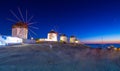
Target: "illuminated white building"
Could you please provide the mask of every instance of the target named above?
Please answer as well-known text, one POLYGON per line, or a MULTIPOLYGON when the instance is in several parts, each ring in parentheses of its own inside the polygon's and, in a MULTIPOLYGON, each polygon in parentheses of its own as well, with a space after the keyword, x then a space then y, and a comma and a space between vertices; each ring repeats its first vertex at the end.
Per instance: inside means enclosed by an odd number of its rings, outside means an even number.
POLYGON ((80 41, 76 39, 75 43, 80 43, 80 41))
POLYGON ((48 41, 48 39, 44 38, 40 38, 39 41, 48 41))
POLYGON ((76 41, 76 37, 75 36, 71 36, 70 39, 70 43, 75 43, 76 41))
POLYGON ((15 24, 12 26, 12 36, 14 37, 18 37, 23 39, 27 39, 28 37, 28 25, 26 23, 22 22, 19 22, 15 24))
POLYGON ((4 45, 15 44, 22 44, 23 42, 23 40, 21 38, 8 36, 1 36, 0 34, 0 45, 4 45))
POLYGON ((56 32, 53 30, 51 30, 48 34, 47 41, 58 41, 57 38, 58 35, 57 32, 56 32))
POLYGON ((60 42, 67 42, 67 36, 64 34, 63 33, 60 37, 60 42))

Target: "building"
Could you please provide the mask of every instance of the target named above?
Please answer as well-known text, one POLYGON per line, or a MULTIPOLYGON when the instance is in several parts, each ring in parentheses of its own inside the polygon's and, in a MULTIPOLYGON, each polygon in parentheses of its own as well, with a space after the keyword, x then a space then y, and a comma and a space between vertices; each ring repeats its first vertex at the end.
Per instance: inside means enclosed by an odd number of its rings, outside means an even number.
POLYGON ((53 30, 51 30, 48 34, 47 38, 41 38, 37 40, 37 42, 41 42, 50 41, 56 41, 57 43, 58 39, 57 41, 58 36, 57 32, 56 32, 53 30))
POLYGON ((76 39, 75 42, 76 43, 80 43, 80 41, 76 39))
POLYGON ((57 39, 58 35, 57 32, 56 32, 53 30, 51 30, 48 34, 47 41, 59 41, 57 39))
POLYGON ((41 42, 48 41, 48 39, 44 38, 40 38, 39 41, 41 42))
POLYGON ((69 42, 67 40, 67 36, 64 34, 63 33, 60 37, 60 42, 69 42))
POLYGON ((27 23, 22 22, 18 22, 12 26, 12 36, 14 37, 18 37, 23 39, 27 39, 28 37, 28 27, 27 23))
POLYGON ((16 37, 6 36, 0 35, 0 45, 4 45, 17 44, 22 44, 23 43, 23 39, 16 37))
POLYGON ((76 41, 76 37, 75 36, 71 36, 70 39, 70 43, 75 43, 76 41))

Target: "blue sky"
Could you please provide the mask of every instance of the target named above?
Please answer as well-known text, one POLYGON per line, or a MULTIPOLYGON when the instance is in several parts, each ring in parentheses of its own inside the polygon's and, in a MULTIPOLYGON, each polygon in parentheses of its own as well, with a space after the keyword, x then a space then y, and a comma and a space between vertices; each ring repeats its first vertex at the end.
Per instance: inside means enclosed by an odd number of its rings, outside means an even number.
POLYGON ((35 26, 39 28, 39 30, 36 30, 31 28, 33 31, 37 33, 37 36, 31 33, 34 38, 43 38, 47 37, 47 33, 52 29, 56 30, 57 32, 66 34, 69 38, 72 35, 74 35, 83 42, 91 41, 89 42, 97 41, 101 41, 101 37, 105 38, 104 39, 104 41, 109 41, 113 40, 118 41, 120 40, 120 1, 118 0, 1 0, 0 3, 0 33, 4 35, 11 35, 11 28, 13 24, 16 24, 13 22, 11 22, 6 19, 9 18, 13 19, 17 21, 17 19, 12 15, 11 14, 9 10, 12 9, 16 14, 20 16, 18 12, 17 8, 20 7, 25 17, 25 12, 27 8, 28 12, 28 18, 30 18, 30 16, 34 15, 34 17, 31 22, 37 22, 39 23, 35 24, 31 26, 35 26))

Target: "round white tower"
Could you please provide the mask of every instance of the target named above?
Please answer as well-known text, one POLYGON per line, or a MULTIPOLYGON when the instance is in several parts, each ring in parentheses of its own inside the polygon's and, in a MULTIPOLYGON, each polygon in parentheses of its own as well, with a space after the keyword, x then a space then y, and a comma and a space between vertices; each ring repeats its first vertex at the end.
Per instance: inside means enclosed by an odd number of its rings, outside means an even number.
POLYGON ((67 42, 67 36, 64 34, 63 33, 60 37, 60 42, 67 42))
POLYGON ((76 39, 76 37, 75 36, 71 36, 70 39, 70 43, 75 43, 76 39))
POLYGON ((57 38, 58 35, 57 32, 56 32, 53 30, 51 30, 48 34, 48 39, 47 37, 48 41, 58 41, 57 38))
POLYGON ((27 23, 22 22, 18 22, 12 26, 12 36, 14 37, 18 37, 23 39, 27 39, 28 37, 28 27, 27 23))

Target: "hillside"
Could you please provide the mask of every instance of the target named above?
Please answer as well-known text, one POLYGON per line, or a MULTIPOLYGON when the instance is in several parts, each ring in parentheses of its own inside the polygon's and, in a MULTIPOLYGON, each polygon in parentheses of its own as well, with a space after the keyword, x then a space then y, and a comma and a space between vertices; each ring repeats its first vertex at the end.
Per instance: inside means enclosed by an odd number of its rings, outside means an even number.
POLYGON ((81 44, 77 45, 70 44, 54 43, 42 43, 38 44, 30 44, 18 45, 0 48, 0 71, 120 71, 120 52, 111 50, 110 50, 92 49, 86 46, 81 44))

